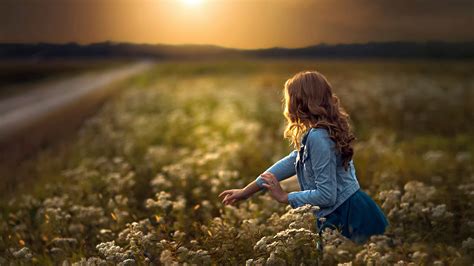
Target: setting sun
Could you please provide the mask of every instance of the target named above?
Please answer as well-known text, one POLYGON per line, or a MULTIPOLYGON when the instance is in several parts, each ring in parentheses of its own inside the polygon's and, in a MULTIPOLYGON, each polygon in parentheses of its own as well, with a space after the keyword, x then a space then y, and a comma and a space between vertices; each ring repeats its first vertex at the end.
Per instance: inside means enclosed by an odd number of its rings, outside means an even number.
POLYGON ((188 6, 195 6, 199 5, 202 1, 203 0, 181 0, 188 6))

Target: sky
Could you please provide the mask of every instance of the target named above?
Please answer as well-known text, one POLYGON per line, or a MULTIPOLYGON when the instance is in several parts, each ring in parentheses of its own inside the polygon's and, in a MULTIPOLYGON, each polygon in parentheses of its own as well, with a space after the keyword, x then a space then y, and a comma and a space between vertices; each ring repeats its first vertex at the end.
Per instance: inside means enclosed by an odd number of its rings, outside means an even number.
POLYGON ((292 0, 0 0, 0 42, 44 42, 59 43, 76 42, 82 44, 107 41, 158 44, 208 44, 247 49, 275 47, 301 47, 323 43, 329 44, 348 43, 365 43, 371 41, 474 41, 474 32, 472 28, 474 20, 474 0, 292 0))

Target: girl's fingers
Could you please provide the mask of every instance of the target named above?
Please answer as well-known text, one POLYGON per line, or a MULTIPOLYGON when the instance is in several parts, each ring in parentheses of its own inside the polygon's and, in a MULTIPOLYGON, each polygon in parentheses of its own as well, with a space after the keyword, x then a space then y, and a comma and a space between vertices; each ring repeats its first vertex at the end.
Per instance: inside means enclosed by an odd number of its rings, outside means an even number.
POLYGON ((263 177, 269 180, 277 181, 276 177, 272 174, 267 172, 267 173, 262 174, 263 177))
POLYGON ((269 184, 273 183, 276 184, 278 181, 270 177, 265 177, 267 176, 261 178, 265 181, 267 181, 265 182, 269 184))
POLYGON ((228 190, 227 190, 223 191, 223 192, 219 194, 219 197, 229 194, 231 192, 228 190))
POLYGON ((262 179, 266 181, 268 183, 270 180, 271 179, 267 176, 262 175, 262 179))
POLYGON ((236 200, 237 199, 233 198, 231 199, 226 199, 223 201, 224 205, 233 205, 234 202, 235 204, 236 200))
POLYGON ((277 180, 276 176, 271 173, 267 172, 269 173, 267 173, 270 178, 275 181, 277 181, 277 180))
POLYGON ((265 173, 261 174, 262 177, 267 178, 269 177, 268 173, 265 173))
POLYGON ((266 173, 261 174, 267 176, 271 178, 275 178, 276 180, 276 178, 273 174, 269 172, 264 172, 266 173))
POLYGON ((225 194, 224 201, 227 201, 229 198, 229 194, 227 194, 226 196, 225 194))
POLYGON ((228 200, 227 198, 223 200, 224 205, 228 205, 229 203, 229 198, 228 200))
POLYGON ((229 204, 230 201, 235 200, 235 194, 227 194, 224 198, 222 202, 225 204, 229 204))

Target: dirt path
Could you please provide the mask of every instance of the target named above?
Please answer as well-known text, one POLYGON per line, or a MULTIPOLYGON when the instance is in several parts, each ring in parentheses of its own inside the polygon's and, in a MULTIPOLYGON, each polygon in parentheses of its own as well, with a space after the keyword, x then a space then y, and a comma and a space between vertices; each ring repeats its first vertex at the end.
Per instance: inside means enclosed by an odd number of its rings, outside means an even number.
POLYGON ((60 142, 64 138, 76 132, 86 118, 93 115, 104 101, 111 96, 120 86, 120 82, 147 70, 153 66, 153 62, 138 62, 123 67, 107 70, 82 74, 72 78, 40 83, 27 93, 0 100, 0 183, 0 195, 7 195, 14 192, 17 184, 27 184, 32 170, 22 164, 28 161, 28 158, 35 156, 38 150, 60 142))
POLYGON ((152 63, 144 62, 140 62, 133 65, 105 71, 100 73, 88 73, 72 78, 38 85, 38 88, 26 94, 0 100, 0 142, 5 141, 37 121, 54 113, 58 112, 76 102, 80 101, 85 97, 102 92, 107 86, 118 81, 123 80, 139 73, 149 68, 152 63))

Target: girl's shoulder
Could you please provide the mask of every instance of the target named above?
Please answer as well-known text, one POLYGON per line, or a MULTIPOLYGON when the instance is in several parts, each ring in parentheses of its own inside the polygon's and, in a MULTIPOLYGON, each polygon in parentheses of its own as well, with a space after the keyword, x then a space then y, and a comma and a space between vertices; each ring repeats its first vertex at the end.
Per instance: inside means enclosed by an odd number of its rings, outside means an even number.
POLYGON ((323 127, 316 127, 318 128, 313 127, 311 129, 310 127, 309 133, 316 134, 328 134, 328 132, 327 128, 323 127))
POLYGON ((329 133, 328 129, 327 129, 323 127, 318 127, 316 128, 312 127, 308 132, 308 138, 310 139, 314 139, 318 138, 321 139, 327 139, 328 136, 329 138, 329 133))
POLYGON ((311 145, 312 144, 317 146, 334 144, 334 141, 330 138, 329 133, 327 129, 322 127, 318 127, 316 128, 310 128, 310 129, 307 134, 306 143, 307 144, 311 145))

